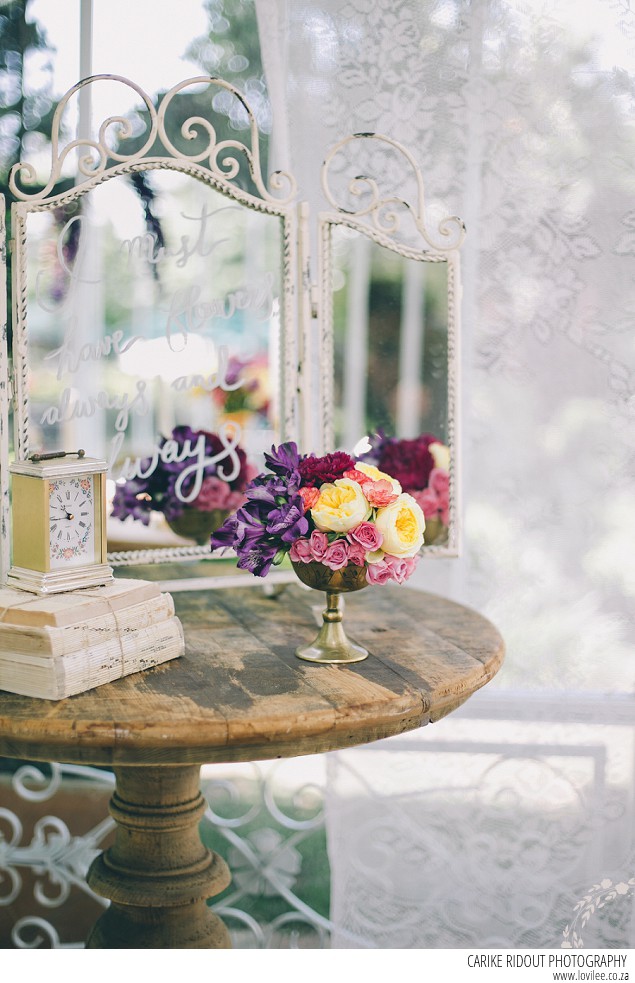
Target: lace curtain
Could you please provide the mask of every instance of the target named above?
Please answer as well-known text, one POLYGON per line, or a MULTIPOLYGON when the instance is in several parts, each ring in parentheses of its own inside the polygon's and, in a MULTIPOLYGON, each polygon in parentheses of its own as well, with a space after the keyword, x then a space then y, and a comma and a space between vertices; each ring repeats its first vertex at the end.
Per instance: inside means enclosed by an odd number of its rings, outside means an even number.
POLYGON ((464 548, 461 560, 421 563, 417 587, 448 595, 487 614, 504 634, 509 656, 498 678, 457 713, 421 733, 329 756, 328 830, 333 882, 332 914, 342 933, 332 944, 350 947, 350 933, 378 947, 633 945, 633 652, 635 543, 633 331, 635 327, 635 4, 630 0, 588 0, 581 6, 562 0, 343 0, 257 0, 265 68, 273 106, 275 166, 291 166, 314 213, 323 205, 316 166, 330 146, 351 131, 378 131, 407 144, 420 164, 430 199, 465 220, 469 234, 463 251, 463 442, 464 548))

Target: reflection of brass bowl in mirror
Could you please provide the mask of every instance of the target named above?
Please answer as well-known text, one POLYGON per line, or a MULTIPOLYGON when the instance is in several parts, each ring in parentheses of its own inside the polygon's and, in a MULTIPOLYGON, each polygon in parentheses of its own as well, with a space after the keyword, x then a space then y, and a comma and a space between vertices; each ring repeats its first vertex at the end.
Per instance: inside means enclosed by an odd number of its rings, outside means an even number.
POLYGON ((195 509, 186 509, 179 517, 171 520, 166 520, 171 530, 183 538, 193 539, 199 545, 208 545, 211 534, 218 530, 230 513, 226 510, 217 509, 210 511, 203 511, 195 509))
POLYGON ((448 527, 443 524, 439 518, 429 518, 425 520, 424 546, 437 545, 445 545, 448 540, 448 527))

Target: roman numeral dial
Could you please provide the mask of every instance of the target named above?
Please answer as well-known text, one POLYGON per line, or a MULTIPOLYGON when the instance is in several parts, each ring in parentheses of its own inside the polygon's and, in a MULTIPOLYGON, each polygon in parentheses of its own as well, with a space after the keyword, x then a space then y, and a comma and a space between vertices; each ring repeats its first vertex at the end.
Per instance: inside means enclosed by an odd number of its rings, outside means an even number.
POLYGON ((94 562, 95 554, 95 492, 93 476, 84 477, 61 477, 49 481, 50 568, 57 568, 94 562))

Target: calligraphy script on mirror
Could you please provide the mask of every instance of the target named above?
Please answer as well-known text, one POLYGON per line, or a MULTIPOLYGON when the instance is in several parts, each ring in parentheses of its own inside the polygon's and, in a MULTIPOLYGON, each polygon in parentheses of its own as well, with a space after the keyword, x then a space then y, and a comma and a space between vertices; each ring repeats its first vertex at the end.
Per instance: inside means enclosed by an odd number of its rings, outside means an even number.
MULTIPOLYGON (((150 477, 160 463, 192 462, 182 470, 174 492, 184 502, 192 501, 199 494, 206 466, 227 462, 218 469, 218 475, 228 482, 236 479, 241 467, 236 449, 242 433, 239 424, 233 420, 216 428, 224 449, 212 457, 206 457, 204 437, 179 445, 173 440, 155 443, 150 453, 140 457, 124 457, 124 443, 132 417, 147 417, 152 409, 145 379, 136 379, 133 392, 104 389, 83 393, 75 377, 40 414, 39 424, 51 426, 93 416, 100 411, 115 411, 114 432, 107 453, 110 476, 116 480, 150 477)), ((120 328, 86 342, 80 310, 82 291, 102 285, 104 279, 88 274, 87 252, 94 229, 84 216, 78 214, 66 222, 55 241, 56 260, 65 282, 63 299, 54 304, 49 302, 45 282, 46 270, 38 270, 35 279, 35 302, 45 313, 64 316, 65 328, 62 343, 43 357, 58 381, 77 376, 86 365, 114 356, 123 356, 146 337, 140 334, 128 334, 120 328), (78 238, 79 246, 72 266, 67 260, 65 244, 71 235, 78 238)), ((239 312, 250 312, 257 322, 269 322, 275 310, 274 274, 268 271, 251 284, 242 285, 219 296, 209 296, 209 284, 195 280, 181 283, 157 309, 167 347, 166 359, 186 350, 189 335, 211 334, 214 321, 228 322, 239 312)), ((243 209, 230 205, 212 211, 204 204, 198 215, 179 214, 193 232, 180 236, 178 247, 169 248, 160 242, 158 235, 149 232, 118 242, 118 253, 128 270, 143 262, 152 266, 172 260, 178 269, 185 269, 194 257, 207 258, 229 239, 212 237, 210 220, 222 211, 243 209)), ((169 387, 182 394, 192 390, 235 392, 246 385, 240 371, 229 373, 232 354, 226 344, 216 346, 216 366, 210 374, 188 373, 173 378, 169 387)))

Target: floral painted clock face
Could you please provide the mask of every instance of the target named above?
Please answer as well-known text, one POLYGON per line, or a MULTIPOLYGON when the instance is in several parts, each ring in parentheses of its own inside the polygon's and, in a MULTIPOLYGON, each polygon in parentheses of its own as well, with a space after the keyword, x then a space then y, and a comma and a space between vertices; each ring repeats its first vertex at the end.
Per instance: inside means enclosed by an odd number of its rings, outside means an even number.
POLYGON ((93 475, 84 477, 60 477, 49 482, 50 569, 60 569, 95 562, 95 504, 93 475))

